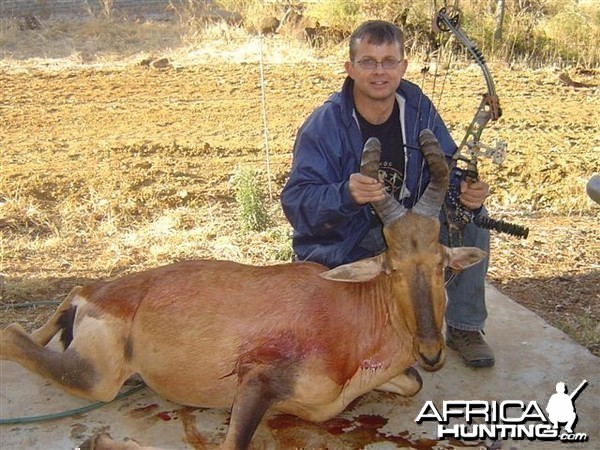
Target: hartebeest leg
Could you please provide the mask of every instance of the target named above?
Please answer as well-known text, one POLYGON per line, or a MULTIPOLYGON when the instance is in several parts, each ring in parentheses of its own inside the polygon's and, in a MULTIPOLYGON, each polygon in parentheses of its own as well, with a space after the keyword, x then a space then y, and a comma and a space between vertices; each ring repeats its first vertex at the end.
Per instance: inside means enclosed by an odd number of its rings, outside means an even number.
POLYGON ((257 378, 254 378, 244 383, 240 386, 233 402, 229 428, 225 440, 221 446, 222 450, 242 450, 247 448, 255 431, 263 417, 265 413, 272 404, 274 400, 274 394, 265 383, 257 378))
POLYGON ((120 442, 115 441, 106 433, 101 433, 90 438, 81 445, 81 450, 164 450, 157 447, 142 446, 133 440, 127 440, 120 442))
POLYGON ((119 361, 108 365, 105 359, 100 372, 96 363, 82 356, 73 345, 63 352, 55 351, 41 346, 32 339, 19 324, 11 324, 0 333, 0 359, 14 361, 31 371, 57 384, 71 394, 93 400, 110 401, 116 396, 122 384, 127 377, 123 376, 119 361))
POLYGON ((230 423, 225 440, 220 448, 230 450, 242 450, 247 448, 255 432, 265 413, 271 405, 291 395, 294 380, 292 364, 287 367, 264 367, 252 369, 242 377, 232 407, 230 423))
POLYGON ((378 390, 399 394, 407 397, 411 397, 417 394, 420 390, 422 386, 422 379, 418 371, 413 367, 409 367, 404 373, 393 378, 386 383, 376 388, 378 390))
POLYGON ((73 288, 48 321, 40 328, 32 332, 31 337, 38 345, 45 346, 52 339, 61 328, 61 321, 65 320, 65 316, 71 308, 71 303, 73 299, 80 291, 82 287, 78 286, 73 288))

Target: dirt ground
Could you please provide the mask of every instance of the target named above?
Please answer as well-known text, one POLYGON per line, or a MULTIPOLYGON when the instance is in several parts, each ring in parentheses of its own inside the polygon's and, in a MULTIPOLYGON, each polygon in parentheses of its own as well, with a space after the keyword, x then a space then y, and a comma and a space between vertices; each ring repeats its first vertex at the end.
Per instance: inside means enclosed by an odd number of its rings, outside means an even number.
MULTIPOLYGON (((236 219, 231 177, 242 167, 260 168, 262 183, 267 177, 260 67, 257 61, 208 60, 194 62, 173 60, 164 68, 155 68, 141 60, 108 66, 4 63, 0 67, 0 166, 0 267, 1 325, 16 319, 30 328, 40 324, 53 308, 35 302, 61 300, 73 286, 93 279, 109 277, 181 258, 221 257, 255 263, 271 263, 283 255, 270 247, 285 246, 289 231, 276 202, 289 168, 294 135, 306 116, 342 84, 342 62, 312 60, 293 64, 267 62, 264 68, 264 92, 274 228, 264 233, 244 233, 236 219)), ((535 71, 492 65, 504 113, 501 119, 483 132, 483 139, 491 144, 500 139, 508 143, 508 158, 501 168, 483 165, 482 175, 494 188, 489 203, 490 215, 529 226, 531 235, 525 241, 494 233, 489 281, 600 356, 600 208, 585 197, 585 181, 600 170, 600 71, 569 71, 571 78, 587 85, 575 88, 560 81, 559 72, 551 69, 535 71)), ((444 81, 443 99, 433 96, 457 141, 461 138, 485 89, 478 67, 465 64, 437 77, 437 90, 444 81)), ((421 74, 416 64, 408 75, 428 93, 433 91, 435 73, 421 74)))

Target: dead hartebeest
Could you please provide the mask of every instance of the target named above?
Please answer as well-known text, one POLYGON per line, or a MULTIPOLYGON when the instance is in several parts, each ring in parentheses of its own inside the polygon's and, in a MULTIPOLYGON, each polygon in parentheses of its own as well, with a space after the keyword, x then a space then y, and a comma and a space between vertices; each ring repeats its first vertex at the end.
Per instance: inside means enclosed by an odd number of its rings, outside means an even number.
MULTIPOLYGON (((423 385, 414 363, 429 371, 439 370, 446 358, 442 330, 445 305, 444 266, 459 270, 478 262, 485 254, 477 248, 447 248, 438 243, 439 225, 438 216, 448 183, 448 171, 444 156, 434 135, 426 129, 420 136, 421 149, 431 171, 431 182, 416 206, 408 211, 390 196, 372 205, 383 223, 388 250, 375 257, 331 269, 315 263, 303 262, 257 267, 222 261, 195 261, 181 262, 74 289, 44 326, 30 334, 14 323, 2 331, 0 339, 0 358, 15 361, 74 395, 105 402, 114 399, 125 380, 137 373, 152 390, 172 401, 187 405, 207 407, 231 407, 231 421, 222 448, 246 449, 265 412, 270 408, 311 421, 324 421, 340 413, 353 399, 373 389, 383 389, 412 397, 423 385), (52 351, 45 346, 60 331, 65 351, 52 351)), ((375 139, 366 143, 361 171, 376 178, 381 148, 375 139)))

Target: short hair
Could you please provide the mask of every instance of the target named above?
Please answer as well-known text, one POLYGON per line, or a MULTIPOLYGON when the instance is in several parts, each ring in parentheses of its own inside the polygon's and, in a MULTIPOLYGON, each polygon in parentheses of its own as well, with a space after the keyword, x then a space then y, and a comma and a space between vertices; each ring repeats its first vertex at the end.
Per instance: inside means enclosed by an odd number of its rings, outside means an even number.
POLYGON ((397 26, 389 22, 381 20, 369 20, 358 26, 350 36, 349 49, 349 53, 350 61, 354 61, 356 54, 356 48, 362 39, 367 38, 368 43, 376 45, 398 43, 402 58, 404 57, 404 34, 397 26))

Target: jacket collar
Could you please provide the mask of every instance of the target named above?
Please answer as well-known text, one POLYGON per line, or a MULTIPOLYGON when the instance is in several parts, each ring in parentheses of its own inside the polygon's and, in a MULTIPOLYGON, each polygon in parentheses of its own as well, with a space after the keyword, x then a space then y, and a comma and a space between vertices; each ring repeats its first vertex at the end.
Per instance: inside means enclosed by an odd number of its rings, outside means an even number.
POLYGON ((350 77, 346 77, 341 90, 340 95, 340 106, 342 114, 342 119, 346 127, 349 127, 354 120, 354 110, 353 91, 354 81, 350 77))

